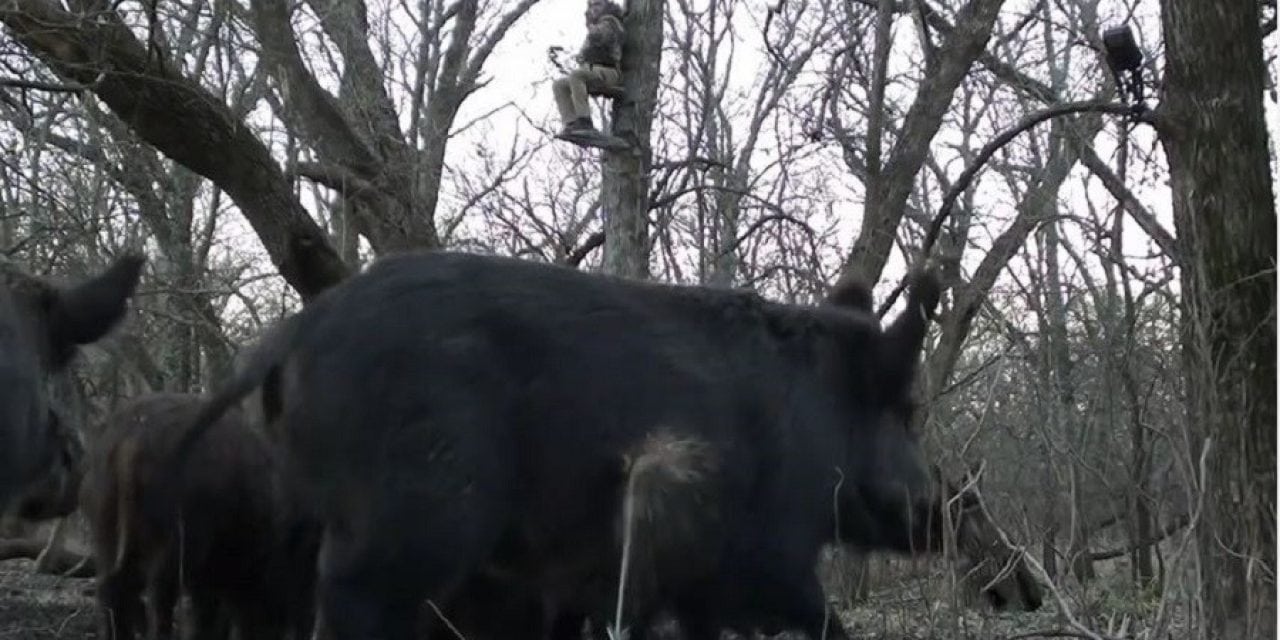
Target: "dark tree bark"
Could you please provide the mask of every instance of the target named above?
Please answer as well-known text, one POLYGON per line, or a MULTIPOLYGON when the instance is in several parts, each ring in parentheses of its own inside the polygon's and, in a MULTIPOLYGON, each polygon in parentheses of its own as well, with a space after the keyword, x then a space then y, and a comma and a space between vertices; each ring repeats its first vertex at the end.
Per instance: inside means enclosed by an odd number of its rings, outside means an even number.
POLYGON ((604 151, 601 197, 605 233, 603 264, 605 272, 633 278, 648 278, 650 251, 648 223, 650 176, 652 153, 650 137, 657 101, 662 52, 665 0, 628 0, 626 8, 626 37, 621 64, 626 97, 614 101, 612 112, 612 134, 630 143, 631 149, 604 151))
POLYGON ((1251 0, 1161 0, 1166 62, 1160 109, 1166 122, 1161 140, 1169 163, 1174 215, 1182 261, 1183 331, 1190 423, 1204 461, 1199 486, 1206 493, 1198 526, 1201 567, 1201 595, 1207 607, 1208 638, 1274 638, 1276 465, 1276 223, 1263 104, 1266 83, 1258 2, 1251 0))

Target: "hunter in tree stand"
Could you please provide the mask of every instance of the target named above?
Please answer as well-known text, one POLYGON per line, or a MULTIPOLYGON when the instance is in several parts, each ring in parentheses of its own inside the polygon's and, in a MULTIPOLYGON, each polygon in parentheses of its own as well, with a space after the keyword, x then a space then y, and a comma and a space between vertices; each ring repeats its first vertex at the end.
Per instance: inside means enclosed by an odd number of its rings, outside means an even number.
POLYGON ((593 125, 588 98, 592 95, 603 95, 616 98, 623 93, 620 67, 625 30, 622 23, 623 9, 611 0, 588 0, 585 15, 588 32, 577 58, 579 66, 567 75, 554 81, 552 86, 555 100, 564 128, 556 137, 581 146, 605 148, 626 146, 626 142, 605 132, 598 131, 593 125))

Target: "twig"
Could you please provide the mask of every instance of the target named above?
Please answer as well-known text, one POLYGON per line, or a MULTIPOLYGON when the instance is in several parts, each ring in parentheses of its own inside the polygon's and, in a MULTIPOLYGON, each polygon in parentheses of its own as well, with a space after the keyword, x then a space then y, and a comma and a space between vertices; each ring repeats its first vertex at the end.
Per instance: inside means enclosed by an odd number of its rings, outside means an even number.
POLYGON ((461 633, 449 619, 443 613, 438 607, 433 600, 429 599, 426 601, 438 618, 450 631, 458 640, 466 640, 465 636, 461 633))
POLYGON ((767 12, 762 31, 762 37, 767 51, 776 63, 785 66, 786 62, 783 55, 769 39, 769 33, 775 14, 781 14, 786 0, 779 0, 776 4, 767 6, 767 12))

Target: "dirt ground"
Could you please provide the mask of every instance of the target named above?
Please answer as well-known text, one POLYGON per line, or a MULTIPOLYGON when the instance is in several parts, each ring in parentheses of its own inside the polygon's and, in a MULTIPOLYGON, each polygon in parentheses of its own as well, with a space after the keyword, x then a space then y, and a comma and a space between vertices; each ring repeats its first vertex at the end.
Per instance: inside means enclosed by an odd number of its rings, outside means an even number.
POLYGON ((33 573, 30 560, 0 561, 0 640, 24 640, 76 638, 97 638, 92 593, 92 580, 40 575, 33 573))
MULTIPOLYGON (((959 612, 937 604, 926 605, 923 600, 901 594, 896 597, 879 599, 855 610, 843 611, 845 626, 853 632, 853 637, 868 640, 977 639, 1020 637, 1031 630, 1062 628, 1061 621, 1055 619, 1055 607, 1050 604, 1035 613, 997 613, 970 609, 959 612)), ((92 591, 92 580, 34 574, 30 560, 0 561, 0 640, 98 639, 92 591)), ((1047 633, 1045 637, 1063 637, 1047 633)))
MULTIPOLYGON (((88 639, 98 638, 92 594, 92 580, 34 574, 30 560, 0 561, 0 640, 88 639)), ((883 606, 871 607, 860 616, 851 611, 846 623, 860 631, 856 637, 871 639, 931 637, 904 631, 901 618, 894 623, 884 619, 888 608, 883 606), (896 628, 894 633, 881 633, 887 626, 896 628)), ((991 631, 991 621, 988 617, 987 631, 991 631)), ((986 637, 998 637, 1002 634, 993 634, 986 637)), ((916 609, 913 619, 920 614, 916 609)))

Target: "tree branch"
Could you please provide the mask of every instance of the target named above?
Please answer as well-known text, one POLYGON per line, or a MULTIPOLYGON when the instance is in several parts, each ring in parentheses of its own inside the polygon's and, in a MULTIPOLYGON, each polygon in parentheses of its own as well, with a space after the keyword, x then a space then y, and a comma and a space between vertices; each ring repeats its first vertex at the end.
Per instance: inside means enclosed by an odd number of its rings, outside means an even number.
POLYGON ((604 244, 606 237, 605 231, 601 230, 592 234, 585 240, 583 244, 569 253, 564 259, 564 263, 570 266, 578 267, 581 263, 590 253, 604 244))
MULTIPOLYGON (((993 241, 990 249, 974 271, 968 282, 958 284, 954 292, 954 306, 943 322, 942 333, 938 346, 930 358, 930 380, 935 384, 943 386, 952 375, 962 347, 977 314, 1002 271, 1035 228, 1052 217, 1054 212, 1050 204, 1056 202, 1055 196, 1079 159, 1074 147, 1067 145, 1055 145, 1056 150, 1051 156, 1043 173, 1033 187, 1021 196, 1018 206, 1018 214, 1011 225, 993 241)), ((1082 116, 1080 126, 1064 125, 1079 130, 1065 135, 1091 139, 1101 129, 1103 122, 1101 115, 1082 116)), ((901 292, 901 285, 894 291, 894 297, 901 292)), ((952 191, 960 186, 957 181, 952 191)))
POLYGON ((262 58, 273 77, 280 85, 286 112, 282 116, 287 117, 326 163, 339 164, 367 179, 377 174, 379 161, 372 151, 355 132, 338 106, 336 98, 322 87, 305 66, 290 22, 287 3, 283 0, 252 0, 250 4, 254 28, 261 47, 262 58))
POLYGON ((1084 141, 1074 143, 1078 146, 1082 162, 1103 184, 1116 200, 1122 204, 1125 210, 1172 261, 1176 264, 1181 264, 1181 258, 1175 238, 1159 223, 1151 212, 1145 208, 1133 193, 1125 186, 1123 182, 1098 155, 1092 145, 1084 141))
POLYGON ((149 58, 146 49, 124 25, 109 20, 83 19, 48 0, 0 0, 0 21, 8 27, 17 42, 39 56, 63 79, 91 85, 93 92, 144 140, 178 163, 214 182, 232 198, 258 235, 283 277, 307 300, 344 278, 349 273, 324 233, 295 198, 289 184, 270 152, 242 121, 234 119, 226 106, 196 83, 149 58))
MULTIPOLYGON (((994 154, 1021 134, 1046 121, 1062 116, 1081 113, 1108 113, 1118 115, 1132 115, 1133 109, 1127 105, 1105 101, 1092 100, 1057 105, 1046 108, 1023 117, 1020 121, 998 135, 983 147, 955 181, 944 197, 938 212, 929 226, 919 252, 921 262, 928 257, 956 203, 994 154)), ((877 310, 881 317, 889 310, 907 285, 905 280, 898 284, 877 310)))
POLYGON ((471 56, 459 82, 459 86, 466 90, 475 86, 483 66, 496 46, 516 22, 528 12, 540 0, 522 0, 505 14, 491 30, 484 40, 471 56))
POLYGON ((323 30, 336 45, 344 61, 339 101, 353 122, 366 124, 366 129, 372 132, 369 142, 380 154, 384 162, 391 158, 400 163, 412 157, 412 153, 399 127, 398 114, 384 82, 385 73, 378 64, 369 45, 368 9, 364 0, 308 0, 308 4, 320 19, 323 30))
POLYGON ((1004 0, 971 0, 959 11, 958 26, 938 52, 939 65, 922 79, 915 99, 908 110, 897 139, 881 171, 881 177, 869 192, 859 233, 841 271, 843 276, 867 282, 877 281, 890 252, 915 178, 923 164, 930 144, 940 127, 956 89, 967 74, 973 62, 985 48, 1004 0))
POLYGON ((0 78, 0 87, 5 87, 61 93, 79 93, 91 90, 101 78, 100 74, 94 81, 86 84, 82 83, 55 83, 36 80, 16 78, 0 78))
POLYGON ((354 199, 377 192, 377 188, 370 182, 341 166, 318 162, 297 162, 291 166, 290 174, 310 180, 335 191, 348 198, 354 199))
POLYGON ((881 162, 881 143, 884 131, 885 94, 889 53, 892 42, 890 36, 893 20, 893 0, 880 0, 877 7, 874 40, 873 64, 869 102, 870 111, 867 127, 865 164, 868 176, 871 181, 878 181, 882 167, 881 162))

